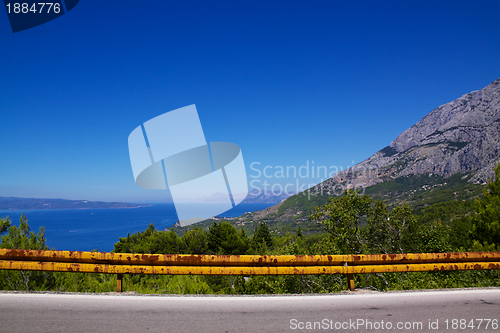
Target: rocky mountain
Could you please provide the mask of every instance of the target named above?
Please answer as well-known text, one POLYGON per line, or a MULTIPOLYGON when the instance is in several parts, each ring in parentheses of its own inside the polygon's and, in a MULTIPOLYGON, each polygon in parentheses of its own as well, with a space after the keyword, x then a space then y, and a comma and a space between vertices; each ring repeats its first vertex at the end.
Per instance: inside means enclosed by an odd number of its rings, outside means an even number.
POLYGON ((475 183, 484 183, 490 177, 494 175, 493 169, 500 161, 500 78, 482 89, 466 94, 459 98, 435 109, 414 125, 402 133, 388 146, 382 149, 366 160, 350 168, 338 173, 333 177, 313 188, 311 192, 331 193, 339 184, 347 188, 366 187, 400 177, 411 175, 434 174, 447 178, 457 173, 472 174, 468 181, 475 183))
POLYGON ((309 217, 315 206, 322 206, 326 201, 328 196, 341 194, 345 189, 356 188, 376 199, 385 200, 390 205, 406 202, 416 209, 446 201, 467 201, 480 195, 484 183, 494 175, 494 168, 500 161, 500 78, 483 89, 466 94, 456 100, 436 108, 413 126, 402 133, 390 144, 359 164, 338 173, 331 178, 305 191, 290 197, 273 206, 261 211, 246 214, 231 222, 236 225, 246 227, 250 230, 256 222, 264 222, 278 230, 294 230, 299 223, 312 232, 321 232, 322 228, 310 221, 309 217))

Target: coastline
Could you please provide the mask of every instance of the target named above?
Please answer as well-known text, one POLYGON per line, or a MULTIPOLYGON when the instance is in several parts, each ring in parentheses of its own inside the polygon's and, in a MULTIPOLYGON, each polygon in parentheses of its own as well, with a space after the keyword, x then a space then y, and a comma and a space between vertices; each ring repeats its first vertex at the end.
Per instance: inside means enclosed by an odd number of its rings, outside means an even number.
POLYGON ((63 207, 47 207, 25 208, 0 208, 0 211, 8 210, 8 211, 29 210, 76 210, 97 209, 133 209, 154 206, 152 205, 139 205, 141 206, 127 207, 83 207, 77 208, 71 207, 73 208, 63 207))

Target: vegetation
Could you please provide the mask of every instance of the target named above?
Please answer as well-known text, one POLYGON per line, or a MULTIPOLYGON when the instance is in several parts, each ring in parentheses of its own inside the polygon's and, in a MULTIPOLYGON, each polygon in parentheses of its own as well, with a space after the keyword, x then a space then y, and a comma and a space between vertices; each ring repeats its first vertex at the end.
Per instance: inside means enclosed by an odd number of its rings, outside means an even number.
POLYGON ((475 201, 475 205, 476 213, 473 217, 473 233, 476 239, 480 239, 486 244, 492 244, 500 245, 500 163, 495 169, 495 180, 490 180, 487 186, 483 191, 483 197, 475 201))
MULTIPOLYGON (((9 217, 0 219, 0 234, 7 232, 7 234, 1 237, 0 247, 9 249, 13 248, 24 249, 49 249, 45 244, 44 229, 40 228, 39 233, 31 232, 27 219, 24 215, 21 216, 19 226, 12 226, 9 217)), ((52 274, 47 272, 21 271, 10 271, 0 270, 0 288, 14 290, 42 290, 53 285, 54 280, 52 274)))
MULTIPOLYGON (((114 252, 189 254, 286 254, 294 255, 311 254, 390 253, 469 251, 500 251, 500 164, 495 170, 495 180, 490 180, 482 195, 476 197, 475 187, 463 187, 463 176, 448 179, 446 185, 438 186, 434 193, 448 199, 440 202, 428 193, 417 193, 426 204, 407 202, 389 204, 379 195, 347 191, 341 196, 321 199, 323 203, 314 208, 307 206, 311 221, 321 233, 305 234, 306 225, 296 222, 295 229, 278 232, 279 225, 274 225, 255 220, 251 232, 242 227, 237 228, 228 221, 214 221, 205 229, 197 227, 185 232, 180 236, 174 231, 158 231, 152 223, 143 231, 119 239, 114 248, 114 252)), ((250 294, 273 293, 316 293, 335 292, 346 289, 344 277, 336 275, 304 276, 196 276, 124 275, 124 289, 145 293, 189 294, 250 294)), ((430 272, 387 274, 359 274, 355 276, 357 287, 380 290, 496 286, 500 284, 500 271, 456 271, 452 272, 430 272)), ((21 290, 54 290, 95 292, 114 291, 116 287, 116 276, 101 274, 0 271, 0 289, 21 290)), ((30 231, 27 220, 23 214, 19 227, 13 226, 8 218, 0 219, 1 248, 46 249, 43 228, 37 233, 30 231)), ((396 182, 378 187, 378 193, 400 190, 396 182)), ((418 177, 399 181, 419 187, 423 179, 418 177)), ((299 195, 293 200, 303 200, 299 195)), ((282 206, 283 212, 290 207, 282 206)))

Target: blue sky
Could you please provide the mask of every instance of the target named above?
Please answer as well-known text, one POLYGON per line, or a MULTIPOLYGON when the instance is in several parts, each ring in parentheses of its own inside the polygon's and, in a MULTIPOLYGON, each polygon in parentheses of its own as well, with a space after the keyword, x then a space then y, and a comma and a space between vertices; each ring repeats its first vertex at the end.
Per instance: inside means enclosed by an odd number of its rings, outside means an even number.
MULTIPOLYGON (((101 1, 82 1, 68 14, 35 28, 12 34, 5 11, 0 10, 0 112, 2 127, 0 177, 0 196, 37 197, 112 201, 159 202, 166 200, 164 191, 144 190, 135 185, 128 155, 127 138, 131 131, 142 123, 165 112, 196 103, 207 141, 226 141, 241 146, 250 182, 258 174, 249 167, 262 169, 266 166, 302 166, 313 162, 317 166, 345 168, 366 159, 435 108, 473 90, 478 90, 500 77, 500 1, 239 1, 101 1)), ((268 183, 295 183, 296 179, 272 177, 268 183)), ((320 179, 309 177, 299 183, 317 183, 320 179)))

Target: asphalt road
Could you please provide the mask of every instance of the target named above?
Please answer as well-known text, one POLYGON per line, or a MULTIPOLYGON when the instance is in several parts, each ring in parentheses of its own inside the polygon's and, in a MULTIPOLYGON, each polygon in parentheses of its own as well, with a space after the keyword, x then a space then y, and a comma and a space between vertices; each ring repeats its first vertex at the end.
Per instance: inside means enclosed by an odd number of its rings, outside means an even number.
POLYGON ((355 294, 315 296, 257 296, 241 297, 152 296, 24 294, 0 293, 0 332, 177 332, 315 332, 500 332, 500 289, 444 291, 355 294), (485 329, 488 318, 492 320, 485 329))

